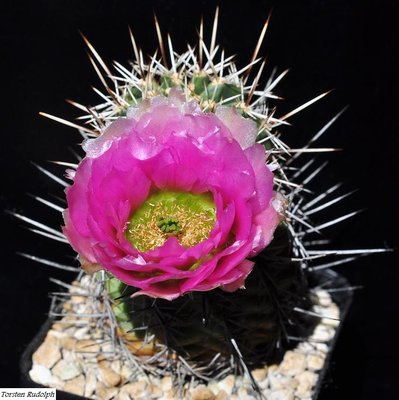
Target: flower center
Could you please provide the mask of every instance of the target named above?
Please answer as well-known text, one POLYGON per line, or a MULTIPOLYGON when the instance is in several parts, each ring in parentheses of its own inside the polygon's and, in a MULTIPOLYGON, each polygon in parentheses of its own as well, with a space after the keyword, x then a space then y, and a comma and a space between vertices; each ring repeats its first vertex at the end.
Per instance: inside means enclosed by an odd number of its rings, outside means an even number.
POLYGON ((150 196, 133 214, 127 224, 125 236, 136 249, 142 252, 147 252, 163 245, 170 236, 175 236, 181 245, 187 248, 195 245, 208 238, 210 233, 213 229, 216 218, 216 210, 211 193, 196 194, 181 192, 160 191, 150 196))

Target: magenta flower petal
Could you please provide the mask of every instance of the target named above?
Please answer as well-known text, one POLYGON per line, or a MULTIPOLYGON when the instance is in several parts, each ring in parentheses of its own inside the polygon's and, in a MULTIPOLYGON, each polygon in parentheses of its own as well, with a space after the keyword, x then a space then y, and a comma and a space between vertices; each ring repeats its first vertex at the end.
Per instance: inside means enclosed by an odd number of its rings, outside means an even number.
POLYGON ((251 258, 257 254, 262 250, 272 241, 274 232, 277 226, 280 222, 282 218, 282 214, 277 211, 280 206, 276 207, 275 201, 271 200, 270 204, 264 211, 260 213, 255 217, 254 222, 256 226, 256 234, 253 240, 253 248, 249 255, 251 258))
MULTIPOLYGON (((253 261, 248 260, 244 259, 235 269, 233 273, 235 274, 231 276, 231 283, 224 283, 221 287, 224 291, 229 292, 233 292, 239 289, 244 287, 245 282, 246 278, 252 270, 254 265, 253 261)), ((228 279, 228 276, 225 276, 224 279, 228 279)))
MULTIPOLYGON (((65 226, 64 231, 75 250, 89 263, 99 265, 127 284, 141 289, 138 293, 171 300, 190 291, 204 291, 220 287, 228 292, 244 286, 245 280, 253 267, 253 262, 246 259, 255 255, 270 243, 283 211, 283 201, 273 191, 273 174, 265 164, 266 156, 263 147, 255 143, 257 131, 255 123, 240 116, 236 110, 228 107, 219 107, 216 114, 202 112, 195 102, 186 103, 184 95, 174 88, 168 97, 154 97, 129 110, 127 118, 120 118, 110 125, 98 139, 85 141, 84 148, 87 153, 73 177, 74 183, 67 191, 68 210, 64 213, 65 226), (144 225, 153 212, 149 210, 138 227, 145 243, 152 234, 165 238, 157 244, 150 244, 145 250, 127 239, 127 228, 131 220, 153 197, 154 193, 188 193, 191 199, 203 196, 213 200, 215 217, 205 236, 189 245, 185 244, 180 235, 180 218, 185 221, 185 211, 181 211, 176 223, 172 214, 170 222, 174 227, 170 236, 162 231, 158 221, 144 225)), ((196 231, 199 221, 188 222, 195 239, 196 231)), ((203 218, 198 210, 193 218, 203 218)), ((187 203, 186 207, 198 207, 194 204, 187 203)))
POLYGON ((260 212, 268 206, 270 200, 273 196, 273 175, 266 164, 266 155, 263 146, 259 144, 256 144, 244 150, 248 160, 251 164, 253 169, 255 178, 256 194, 252 199, 253 206, 256 212, 260 212))

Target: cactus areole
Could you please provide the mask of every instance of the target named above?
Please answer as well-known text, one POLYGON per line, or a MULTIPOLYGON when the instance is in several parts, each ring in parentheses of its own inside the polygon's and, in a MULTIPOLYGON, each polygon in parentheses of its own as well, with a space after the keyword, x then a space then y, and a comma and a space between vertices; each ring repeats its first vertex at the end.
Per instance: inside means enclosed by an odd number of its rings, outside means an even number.
POLYGON ((255 263, 248 258, 254 257, 271 242, 275 230, 281 219, 283 203, 273 189, 273 175, 266 163, 265 147, 254 142, 258 133, 255 121, 241 115, 234 106, 216 105, 213 112, 204 112, 195 98, 187 99, 180 88, 174 87, 168 91, 144 100, 126 110, 124 115, 109 124, 99 137, 86 140, 83 146, 87 154, 75 172, 73 185, 67 189, 68 208, 64 214, 65 223, 64 232, 72 245, 85 261, 106 270, 126 284, 141 289, 135 293, 171 300, 192 291, 208 291, 218 287, 229 292, 242 288, 255 263))

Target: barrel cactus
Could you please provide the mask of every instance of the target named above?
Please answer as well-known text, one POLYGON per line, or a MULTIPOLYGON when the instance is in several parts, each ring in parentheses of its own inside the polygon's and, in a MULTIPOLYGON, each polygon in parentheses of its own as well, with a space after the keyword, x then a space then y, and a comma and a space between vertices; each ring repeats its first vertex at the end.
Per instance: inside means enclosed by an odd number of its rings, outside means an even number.
POLYGON ((115 62, 111 71, 88 40, 84 38, 91 53, 91 60, 105 90, 98 105, 87 107, 76 102, 70 102, 85 114, 80 118, 86 123, 79 125, 45 113, 41 114, 78 129, 82 136, 85 156, 78 164, 69 163, 66 175, 73 183, 66 184, 67 209, 63 210, 64 223, 62 234, 22 215, 16 216, 37 227, 41 233, 59 240, 68 240, 77 253, 82 267, 94 282, 99 309, 108 313, 100 322, 136 368, 139 363, 146 373, 162 376, 168 371, 178 371, 179 378, 216 379, 232 373, 251 374, 251 369, 276 362, 288 348, 310 334, 319 317, 312 309, 311 281, 315 271, 347 260, 320 262, 319 258, 363 253, 359 251, 329 251, 320 249, 320 243, 312 238, 322 230, 355 214, 351 213, 327 222, 315 223, 312 215, 346 197, 328 198, 339 186, 334 186, 322 194, 313 194, 306 186, 323 168, 312 168, 313 159, 300 162, 304 154, 335 150, 314 148, 313 144, 336 119, 338 114, 301 149, 292 149, 284 143, 278 129, 290 117, 326 95, 321 94, 283 116, 277 117, 274 105, 278 97, 273 91, 286 72, 270 77, 263 89, 259 88, 265 63, 258 55, 269 21, 265 23, 251 61, 242 69, 216 45, 217 11, 209 47, 205 42, 202 22, 199 31, 199 43, 180 54, 176 53, 169 35, 166 47, 159 24, 154 20, 160 48, 147 62, 130 31, 135 60, 127 67, 115 62))
MULTIPOLYGON (((147 66, 139 52, 130 71, 116 63, 120 75, 116 92, 108 86, 109 103, 91 109, 89 120, 93 125, 96 137, 85 139, 83 147, 87 155, 71 176, 74 182, 67 190, 68 207, 64 214, 64 233, 80 256, 82 267, 88 271, 105 270, 105 282, 116 318, 119 334, 127 342, 143 342, 144 348, 152 347, 153 357, 165 347, 202 371, 201 375, 210 377, 276 360, 289 345, 289 337, 305 337, 315 319, 306 318, 295 309, 309 310, 311 303, 306 275, 300 262, 294 259, 295 245, 286 213, 292 206, 292 193, 275 183, 273 192, 273 178, 283 180, 285 175, 277 156, 267 151, 280 149, 278 136, 271 131, 278 122, 267 110, 267 100, 273 97, 270 87, 259 93, 257 87, 263 63, 253 82, 247 81, 249 70, 259 61, 256 55, 244 71, 237 71, 232 59, 223 57, 216 63, 214 39, 209 50, 200 36, 199 55, 190 49, 186 54, 175 56, 169 40, 171 59, 167 58, 160 39, 161 61, 154 56, 147 66)), ((118 79, 107 73, 112 81, 118 79)))

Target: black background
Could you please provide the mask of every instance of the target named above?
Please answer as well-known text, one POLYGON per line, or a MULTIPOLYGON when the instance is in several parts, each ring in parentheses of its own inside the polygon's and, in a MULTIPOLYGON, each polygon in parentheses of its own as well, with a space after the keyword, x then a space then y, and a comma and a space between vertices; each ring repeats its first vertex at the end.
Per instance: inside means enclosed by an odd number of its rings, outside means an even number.
MULTIPOLYGON (((302 143, 345 105, 351 106, 319 144, 344 148, 344 152, 327 156, 331 165, 318 183, 323 191, 329 182, 344 181, 346 189, 360 188, 344 205, 328 212, 324 217, 331 217, 360 208, 366 211, 326 233, 333 239, 333 247, 352 248, 398 246, 398 163, 399 125, 397 113, 399 33, 394 2, 345 0, 249 1, 220 1, 219 41, 229 54, 236 52, 240 66, 249 60, 261 29, 269 11, 273 9, 272 19, 262 53, 268 57, 268 74, 275 65, 280 72, 289 67, 291 71, 276 91, 286 99, 279 106, 279 116, 324 91, 335 89, 328 97, 291 120, 293 127, 285 130, 286 140, 293 144, 302 143)), ((18 211, 57 227, 62 221, 58 215, 28 197, 28 193, 47 196, 49 192, 62 196, 62 190, 36 170, 31 160, 61 173, 45 160, 72 160, 70 149, 81 141, 74 130, 39 117, 37 112, 44 111, 71 120, 79 114, 63 100, 68 98, 91 105, 99 101, 89 85, 101 86, 88 60, 79 29, 87 36, 107 61, 115 59, 124 63, 133 56, 126 27, 131 26, 144 53, 153 53, 157 45, 152 16, 153 10, 157 13, 164 33, 170 32, 177 51, 183 51, 185 42, 195 43, 200 14, 204 14, 209 38, 215 5, 214 1, 135 1, 75 0, 65 1, 38 0, 22 2, 1 1, 0 8, 1 85, 0 89, 1 209, 18 211)), ((398 253, 367 257, 337 268, 354 284, 366 287, 358 292, 334 354, 321 399, 398 399, 398 342, 395 328, 398 315, 398 253)), ((49 281, 49 276, 70 279, 65 273, 54 271, 16 255, 17 250, 71 264, 72 252, 65 247, 33 234, 6 213, 2 213, 0 316, 0 387, 18 387, 18 359, 24 348, 45 319, 49 304, 47 292, 56 288, 49 281)))

